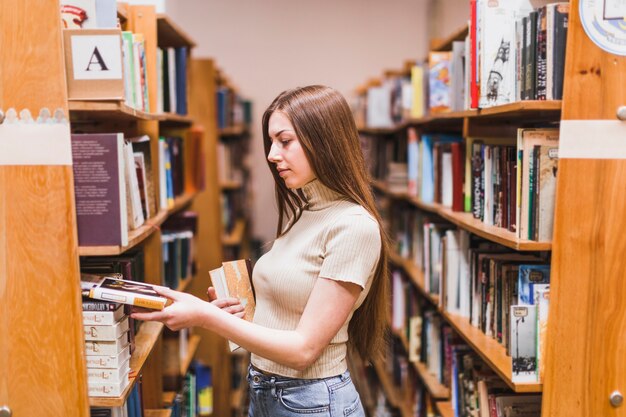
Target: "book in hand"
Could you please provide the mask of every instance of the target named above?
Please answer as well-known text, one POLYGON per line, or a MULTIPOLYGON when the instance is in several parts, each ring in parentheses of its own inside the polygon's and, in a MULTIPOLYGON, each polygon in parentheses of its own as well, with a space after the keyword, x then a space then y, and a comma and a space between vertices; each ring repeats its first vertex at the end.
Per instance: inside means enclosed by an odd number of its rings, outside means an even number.
POLYGON ((172 302, 168 299, 158 294, 154 285, 141 282, 126 280, 122 279, 121 274, 98 275, 88 274, 81 274, 81 288, 84 296, 95 299, 131 305, 144 308, 156 310, 161 310, 172 302))
MULTIPOLYGON (((251 279, 251 269, 250 260, 241 260, 223 262, 221 267, 210 271, 209 273, 218 298, 226 298, 231 297, 238 298, 244 308, 244 320, 252 321, 255 309, 255 297, 251 279)), ((229 341, 230 351, 236 350, 239 346, 234 343, 229 341)))

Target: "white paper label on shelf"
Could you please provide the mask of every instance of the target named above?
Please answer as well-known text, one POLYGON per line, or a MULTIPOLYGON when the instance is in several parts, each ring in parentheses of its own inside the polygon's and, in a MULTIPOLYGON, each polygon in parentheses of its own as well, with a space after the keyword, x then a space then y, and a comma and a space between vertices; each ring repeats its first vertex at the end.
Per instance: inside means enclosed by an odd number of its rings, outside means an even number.
POLYGON ((0 166, 15 165, 15 166, 28 165, 72 165, 71 137, 69 124, 65 123, 44 124, 36 123, 29 124, 23 123, 5 123, 0 125, 0 166))
POLYGON ((563 120, 561 124, 559 144, 559 158, 582 159, 626 159, 626 122, 614 120, 563 120))
POLYGON ((73 73, 75 80, 99 80, 122 79, 121 39, 119 35, 93 35, 87 36, 77 35, 71 37, 73 73))

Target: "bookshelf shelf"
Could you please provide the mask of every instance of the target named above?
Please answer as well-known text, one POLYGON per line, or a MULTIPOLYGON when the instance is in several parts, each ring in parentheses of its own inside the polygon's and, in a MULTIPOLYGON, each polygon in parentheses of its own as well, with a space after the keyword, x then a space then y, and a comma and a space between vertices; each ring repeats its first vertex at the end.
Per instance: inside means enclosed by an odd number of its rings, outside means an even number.
POLYGON ((424 279, 422 271, 411 261, 401 258, 397 253, 391 253, 390 260, 395 264, 403 268, 422 295, 433 304, 438 307, 439 312, 442 316, 454 329, 483 359, 515 392, 524 393, 534 393, 542 391, 542 384, 518 384, 512 382, 511 357, 506 354, 505 347, 500 344, 494 339, 486 335, 481 331, 470 324, 466 318, 460 317, 443 311, 439 305, 439 300, 437 296, 426 293, 423 285, 424 279))
POLYGON ((452 43, 455 41, 463 41, 467 35, 469 30, 468 24, 458 29, 446 38, 440 40, 436 40, 431 43, 431 51, 447 51, 452 50, 452 43))
POLYGON ((136 229, 129 231, 128 245, 124 246, 79 246, 79 256, 110 256, 119 255, 137 246, 157 230, 160 225, 166 220, 168 216, 176 212, 190 203, 194 197, 196 193, 189 193, 176 198, 172 207, 167 210, 161 210, 157 215, 146 221, 143 225, 136 229))
POLYGON ((463 318, 446 312, 441 313, 446 320, 454 329, 482 358, 507 384, 511 389, 518 393, 538 393, 542 391, 542 384, 538 383, 526 384, 521 384, 512 382, 512 364, 511 357, 507 356, 505 347, 500 344, 494 339, 487 336, 468 322, 467 318, 463 318))
POLYGON ((192 38, 176 24, 175 24, 171 18, 164 14, 157 14, 157 30, 159 46, 162 47, 192 47, 196 45, 192 38))
POLYGON ((136 375, 138 375, 156 343, 163 329, 164 325, 158 322, 144 322, 141 326, 135 338, 135 350, 130 359, 130 365, 132 376, 129 384, 120 397, 89 397, 89 405, 93 407, 119 407, 123 406, 136 380, 136 375))
POLYGON ((235 224, 230 234, 223 236, 222 241, 223 246, 236 246, 240 245, 243 241, 246 227, 246 223, 245 219, 238 219, 235 224))
POLYGON ((220 137, 230 137, 241 136, 247 133, 248 128, 244 125, 237 125, 229 127, 219 129, 218 133, 220 137))
POLYGON ((80 100, 78 101, 68 101, 71 118, 73 122, 78 121, 110 120, 119 121, 135 121, 139 120, 150 121, 160 120, 159 115, 145 112, 135 109, 125 104, 124 100, 96 101, 80 100))
POLYGON ((231 396, 231 406, 233 410, 239 409, 241 406, 243 397, 245 393, 245 388, 244 390, 245 383, 242 383, 239 387, 233 390, 231 396))
POLYGON ((448 401, 439 401, 441 402, 436 402, 435 405, 441 416, 442 417, 454 417, 454 411, 452 407, 452 402, 448 401))
POLYGON ((201 339, 200 335, 192 335, 189 340, 188 345, 188 350, 184 360, 181 362, 181 366, 180 373, 183 377, 187 372, 197 350, 201 339))
POLYGON ((562 101, 558 100, 549 101, 537 100, 524 100, 503 105, 480 109, 478 113, 475 117, 481 117, 490 118, 499 117, 516 118, 538 116, 544 115, 550 118, 555 118, 560 114, 562 101))
POLYGON ((387 373, 383 364, 378 360, 373 362, 374 369, 378 377, 384 392, 385 396, 390 404, 395 408, 399 410, 402 417, 407 417, 411 415, 409 408, 407 405, 403 403, 399 397, 398 393, 387 373))
POLYGON ((358 128, 359 132, 363 134, 370 135, 378 136, 387 135, 393 135, 397 133, 407 127, 408 125, 407 123, 403 123, 396 126, 384 128, 373 128, 365 126, 358 128))
POLYGON ((175 398, 177 393, 174 391, 164 391, 162 397, 162 401, 165 406, 168 406, 174 403, 175 398))
POLYGON ((147 220, 143 225, 138 228, 128 232, 128 245, 124 246, 79 246, 78 250, 79 256, 110 256, 119 255, 137 246, 158 229, 159 226, 164 222, 169 212, 165 210, 161 210, 157 215, 147 220))
POLYGON ((499 227, 487 225, 478 219, 475 219, 471 213, 459 212, 452 211, 450 208, 437 204, 424 203, 417 198, 404 193, 390 192, 384 182, 380 181, 372 181, 373 188, 387 195, 392 198, 406 201, 415 206, 426 211, 436 214, 461 228, 486 239, 518 251, 549 251, 553 248, 551 242, 540 242, 517 238, 515 233, 499 227))
POLYGON ((414 368, 417 372, 427 389, 431 397, 436 400, 440 400, 449 399, 450 395, 450 390, 442 384, 428 371, 427 367, 424 363, 420 362, 413 362, 412 364, 414 368))
POLYGON ((220 186, 221 190, 226 191, 237 190, 243 187, 243 183, 238 181, 234 181, 226 180, 228 181, 224 181, 220 182, 220 186))
POLYGON ((182 115, 174 113, 162 113, 157 115, 158 119, 159 119, 161 124, 165 126, 190 126, 194 121, 187 115, 182 115))
POLYGON ((144 415, 144 417, 171 417, 172 415, 172 410, 164 409, 162 410, 145 410, 144 415))

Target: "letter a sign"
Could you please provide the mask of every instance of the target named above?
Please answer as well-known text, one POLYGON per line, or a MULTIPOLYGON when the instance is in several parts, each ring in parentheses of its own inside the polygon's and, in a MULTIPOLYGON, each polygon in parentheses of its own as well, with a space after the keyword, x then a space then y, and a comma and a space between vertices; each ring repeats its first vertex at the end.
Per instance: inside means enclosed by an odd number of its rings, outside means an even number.
POLYGON ((117 35, 73 35, 71 39, 73 75, 75 80, 105 80, 122 79, 122 66, 121 37, 117 35))

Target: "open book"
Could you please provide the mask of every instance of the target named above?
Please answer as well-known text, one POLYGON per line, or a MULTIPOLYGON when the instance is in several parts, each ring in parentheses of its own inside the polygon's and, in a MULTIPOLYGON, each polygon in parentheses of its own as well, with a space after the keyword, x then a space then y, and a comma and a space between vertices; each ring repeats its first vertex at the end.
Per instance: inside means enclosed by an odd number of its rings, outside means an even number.
POLYGON ((82 295, 94 299, 126 304, 156 310, 161 310, 166 306, 171 304, 171 300, 158 294, 154 288, 154 285, 136 281, 124 280, 121 274, 95 275, 83 273, 81 276, 81 285, 82 295))
MULTIPOLYGON (((239 299, 244 308, 244 319, 250 321, 253 319, 255 308, 255 297, 251 279, 251 269, 250 260, 240 260, 223 262, 221 267, 210 271, 209 273, 211 278, 212 284, 216 291, 218 298, 234 297, 239 299)), ((229 345, 231 352, 240 347, 229 340, 229 345)))

